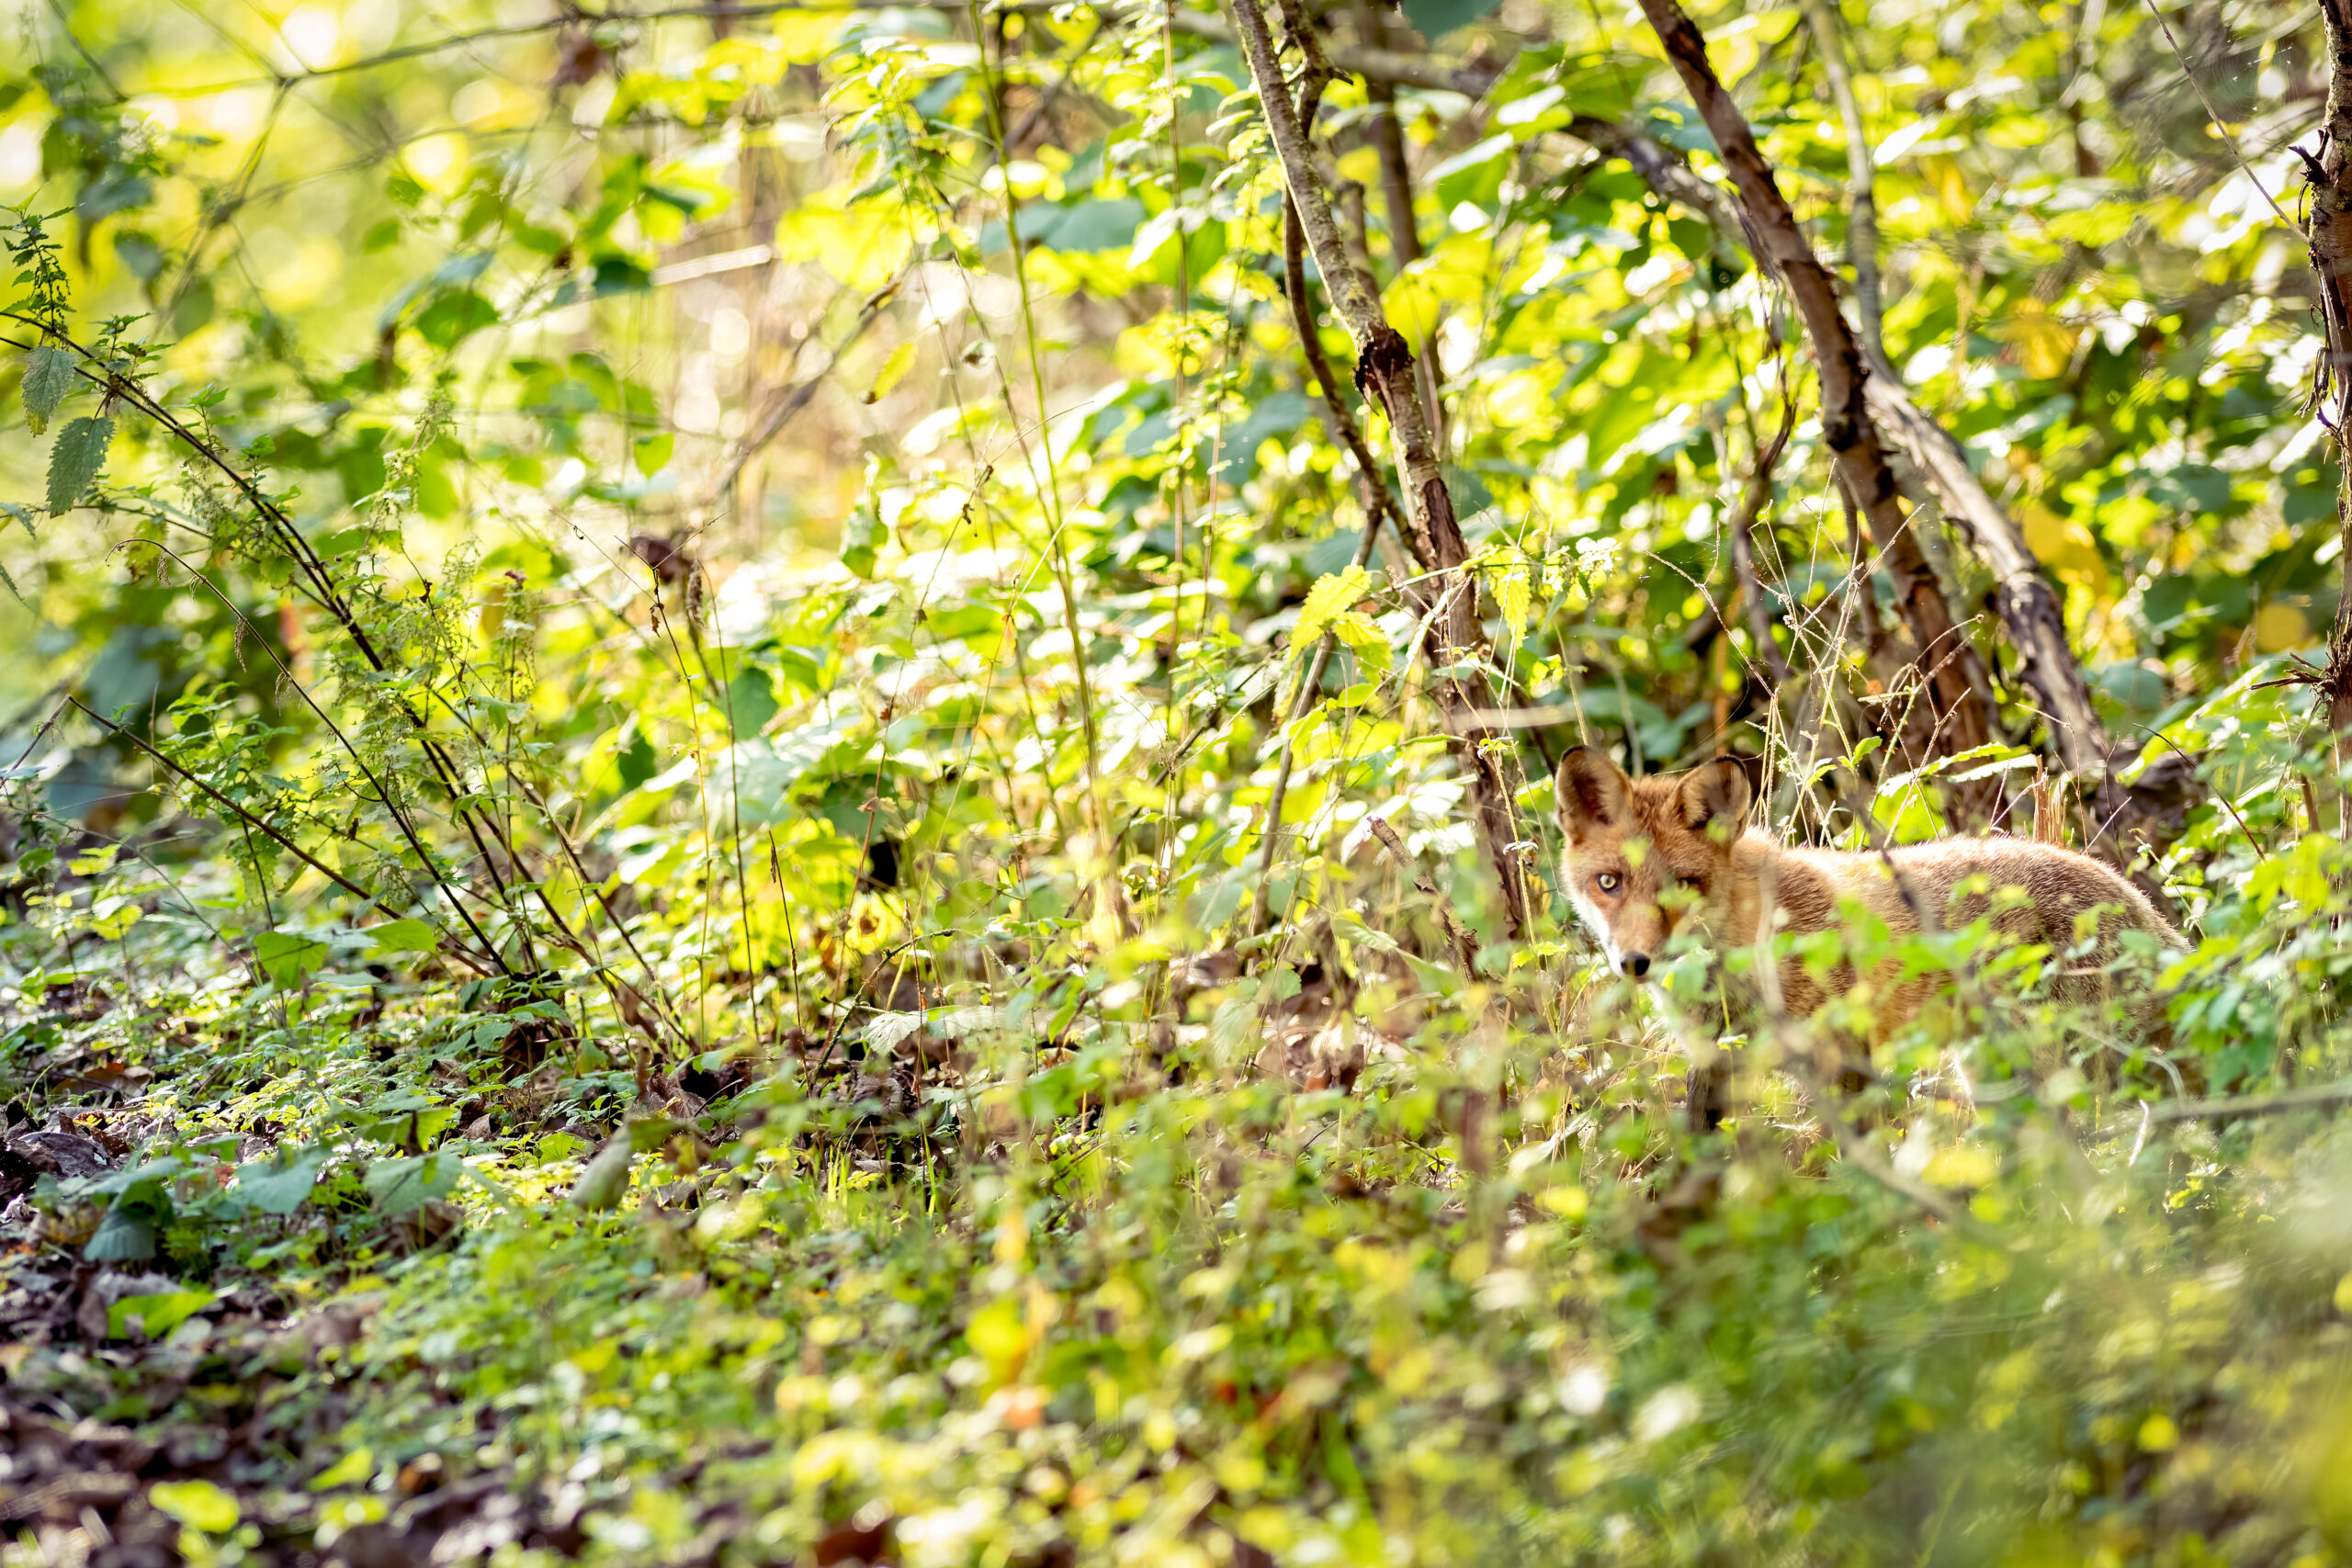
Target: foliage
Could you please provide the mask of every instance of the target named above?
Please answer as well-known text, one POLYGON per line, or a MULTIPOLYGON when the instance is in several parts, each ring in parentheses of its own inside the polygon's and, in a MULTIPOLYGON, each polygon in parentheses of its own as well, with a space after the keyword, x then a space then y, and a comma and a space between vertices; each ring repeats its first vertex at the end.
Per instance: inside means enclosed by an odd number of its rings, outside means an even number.
MULTIPOLYGON (((2299 409, 2321 355, 2303 239, 2279 215, 2327 85, 2319 17, 2255 3, 2160 24, 2143 8, 1877 6, 1838 21, 1873 154, 1887 357, 1955 436, 2053 583, 2125 782, 2178 792, 2169 825, 2119 847, 2097 818, 2101 781, 2062 776, 1981 559, 1928 503, 1911 517, 1990 671, 1998 738, 1956 758, 1915 745, 1922 688, 1896 591, 1838 504, 1804 336, 1713 181, 1715 152, 1639 17, 1520 1, 1319 17, 1337 64, 1316 130, 1382 305, 1427 367, 1487 647, 1432 660, 1430 568, 1365 512, 1406 499, 1335 431, 1284 298, 1283 185, 1227 18, 1207 7, 732 8, 658 17, 311 2, 274 20, 125 0, 62 0, 0 81, 0 186, 14 276, 0 379, 27 418, 0 440, 0 681, 10 713, 0 959, 5 1426, 74 1475, 113 1465, 141 1479, 30 1523, 7 1560, 147 1548, 205 1562, 332 1555, 910 1562, 2052 1560, 2328 1562, 2346 1558, 2352 1148, 2312 1089, 2350 1071, 2341 761, 2306 677, 2343 599, 2335 438, 2299 409), (1851 928, 1815 954, 1952 972, 1939 1003, 1877 1042, 1867 1091, 1820 1093, 1805 1047, 1836 1025, 1739 1015, 1688 941, 1645 989, 1611 980, 1554 884, 1549 768, 1580 740, 1654 772, 1729 750, 1769 760, 1766 831, 1848 849, 1942 832, 1955 779, 1996 779, 2011 828, 2118 853, 2182 916, 2186 949, 2135 943, 2113 966, 2135 1005, 2091 1016, 2052 999, 2052 973, 2106 955, 2006 944, 1986 922, 1913 937, 1851 928), (1543 891, 1514 932, 1431 693, 1470 672, 1520 715, 1511 838, 1543 891), (1737 1065, 1730 1118, 1694 1127, 1687 1063, 1724 1043, 1737 1065), (1385 122, 1402 132, 1410 212, 1383 208, 1385 122)), ((1708 44, 1816 243, 1853 266, 1847 136, 1804 12, 1720 8, 1708 44)), ((1343 405, 1355 348, 1323 324, 1343 405)))

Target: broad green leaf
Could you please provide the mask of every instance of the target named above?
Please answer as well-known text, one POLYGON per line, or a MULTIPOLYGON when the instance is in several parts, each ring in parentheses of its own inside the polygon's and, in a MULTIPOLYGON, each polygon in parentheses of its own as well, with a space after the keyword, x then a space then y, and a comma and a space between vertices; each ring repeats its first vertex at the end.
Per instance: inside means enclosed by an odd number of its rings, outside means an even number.
POLYGON ((1494 7, 1494 0, 1402 0, 1407 19, 1430 42, 1477 19, 1494 7))
POLYGON ((1331 629, 1355 656, 1361 667, 1367 672, 1377 673, 1391 668, 1393 650, 1385 636, 1377 624, 1361 611, 1351 609, 1333 622, 1331 629))
POLYGON ((109 1337, 123 1337, 129 1333, 129 1320, 135 1315, 141 1319, 142 1332, 149 1338, 161 1339, 190 1316, 214 1304, 220 1298, 216 1292, 201 1290, 124 1296, 109 1305, 107 1318, 109 1337))
POLYGON ((1510 570, 1501 576, 1493 585, 1498 605, 1514 637, 1521 634, 1525 628, 1533 593, 1529 565, 1523 558, 1510 570))
POLYGON ((256 1161, 239 1167, 231 1194, 254 1210, 281 1216, 293 1213, 308 1197, 332 1154, 323 1148, 313 1148, 264 1161, 256 1161))
POLYGON ((386 1217, 398 1217, 444 1195, 455 1186, 460 1163, 454 1155, 435 1153, 379 1162, 370 1167, 363 1183, 386 1217))
POLYGON ((430 952, 438 944, 438 933, 428 922, 414 919, 401 919, 385 922, 367 930, 366 933, 379 952, 430 952))
POLYGON ((51 514, 62 514, 78 504, 104 466, 115 423, 110 416, 82 416, 68 423, 54 439, 48 475, 46 504, 51 514))
POLYGON ((779 709, 773 684, 766 671, 755 665, 743 668, 727 685, 728 716, 736 737, 759 735, 779 709))
POLYGON ((256 961, 273 982, 282 987, 294 987, 322 967, 329 953, 328 944, 320 939, 283 931, 262 932, 254 940, 256 961))
POLYGON ((44 432, 51 413, 75 384, 74 357, 67 351, 48 344, 40 344, 28 354, 22 382, 22 394, 29 429, 35 435, 44 432))
POLYGON ((84 1257, 94 1262, 140 1261, 154 1257, 156 1234, 153 1224, 141 1215, 118 1207, 109 1211, 84 1249, 84 1257))

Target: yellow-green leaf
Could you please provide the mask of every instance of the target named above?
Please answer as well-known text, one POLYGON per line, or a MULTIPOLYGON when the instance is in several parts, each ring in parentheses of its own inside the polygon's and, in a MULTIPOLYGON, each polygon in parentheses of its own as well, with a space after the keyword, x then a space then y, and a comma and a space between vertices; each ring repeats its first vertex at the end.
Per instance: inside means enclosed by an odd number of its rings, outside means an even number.
POLYGON ((897 345, 890 353, 877 372, 870 389, 862 400, 870 404, 888 395, 905 376, 913 364, 918 347, 916 340, 909 339, 897 345))
POLYGON ((148 1499, 152 1506, 187 1527, 220 1536, 234 1529, 242 1514, 234 1496, 209 1482, 198 1480, 156 1482, 150 1489, 148 1499))
POLYGON ((1514 637, 1523 633, 1533 597, 1533 588, 1529 562, 1522 559, 1495 583, 1496 600, 1514 637))
POLYGON ((1323 576, 1311 588, 1294 628, 1291 644, 1293 649, 1303 653, 1364 592, 1371 581, 1370 573, 1361 567, 1351 565, 1344 572, 1323 576))
POLYGON ((1388 640, 1376 623, 1363 612, 1350 609, 1332 622, 1331 629, 1356 657, 1361 667, 1368 673, 1384 671, 1391 666, 1392 651, 1388 640))

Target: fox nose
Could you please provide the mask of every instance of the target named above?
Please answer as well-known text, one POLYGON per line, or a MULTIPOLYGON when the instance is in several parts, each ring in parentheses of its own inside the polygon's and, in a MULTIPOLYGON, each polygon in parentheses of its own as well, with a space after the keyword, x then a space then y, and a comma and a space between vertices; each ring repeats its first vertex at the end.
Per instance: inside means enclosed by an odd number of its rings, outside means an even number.
POLYGON ((1623 972, 1636 979, 1645 977, 1650 967, 1650 956, 1645 953, 1635 952, 1625 954, 1623 960, 1623 972))

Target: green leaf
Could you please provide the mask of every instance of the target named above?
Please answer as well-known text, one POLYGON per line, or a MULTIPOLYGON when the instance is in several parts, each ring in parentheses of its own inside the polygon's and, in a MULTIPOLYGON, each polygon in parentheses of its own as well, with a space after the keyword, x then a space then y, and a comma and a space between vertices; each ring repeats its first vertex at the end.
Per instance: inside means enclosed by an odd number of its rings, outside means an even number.
POLYGON ((919 345, 916 340, 909 339, 899 344, 887 357, 877 373, 870 389, 862 400, 869 404, 877 401, 894 389, 912 366, 919 345))
POLYGON ((495 324, 499 319, 497 309, 481 295, 469 288, 442 291, 417 317, 415 324, 419 335, 435 347, 447 350, 473 333, 495 324))
POLYGON ((840 558, 843 566, 859 577, 871 579, 875 574, 878 547, 884 535, 881 523, 873 507, 862 505, 854 510, 842 527, 840 558))
POLYGON ((363 1183, 386 1217, 397 1217, 444 1195, 455 1186, 460 1164, 455 1156, 436 1153, 376 1163, 368 1170, 363 1183))
POLYGON ((153 1506, 190 1529, 216 1535, 226 1534, 236 1528, 242 1514, 235 1497, 211 1483, 200 1480, 158 1482, 149 1488, 148 1498, 153 1506))
POLYGON ((622 789, 626 792, 635 790, 652 778, 659 770, 658 758, 649 738, 639 729, 632 729, 617 758, 617 770, 622 789))
POLYGON ((312 1148, 281 1160, 256 1161, 239 1167, 232 1194, 252 1210, 281 1216, 292 1213, 307 1199, 332 1154, 323 1148, 312 1148))
POLYGON ((128 1334, 130 1317, 139 1316, 145 1337, 160 1340, 190 1316, 215 1303, 220 1298, 214 1292, 201 1290, 125 1296, 109 1305, 107 1318, 109 1337, 124 1337, 128 1334))
POLYGON ((139 1214, 118 1208, 110 1210, 83 1251, 86 1259, 97 1262, 145 1260, 155 1256, 155 1231, 153 1224, 139 1214))
POLYGON ((367 932, 377 950, 386 952, 430 952, 437 946, 438 934, 429 923, 416 919, 402 919, 385 922, 368 929, 367 932))
POLYGON ((1383 672, 1390 667, 1393 651, 1385 636, 1376 623, 1361 612, 1351 609, 1333 621, 1331 629, 1355 656, 1361 668, 1367 672, 1383 672))
POLYGON ((1403 0, 1403 7, 1408 20, 1431 43, 1478 18, 1494 8, 1494 0, 1403 0))
POLYGON ((307 1483, 307 1489, 315 1493, 358 1484, 369 1479, 374 1471, 374 1457, 371 1450, 364 1446, 352 1450, 334 1465, 307 1483))
POLYGON ((1289 643, 1293 651, 1304 653, 1363 595, 1371 581, 1371 574, 1362 567, 1351 565, 1344 572, 1324 576, 1313 585, 1300 611, 1289 643))
POLYGON ((115 423, 110 416, 83 416, 67 423, 54 440, 48 477, 47 507, 52 514, 62 514, 76 506, 104 466, 115 423))
POLYGON ((616 1207, 628 1190, 629 1171, 636 1154, 630 1137, 625 1133, 610 1140, 586 1166, 568 1198, 574 1206, 593 1212, 616 1207))
POLYGON ((74 357, 67 351, 47 344, 36 345, 28 355, 22 381, 22 394, 29 429, 35 435, 44 432, 51 413, 74 385, 74 357))
POLYGON ((635 465, 641 476, 650 479, 669 462, 674 449, 675 440, 673 435, 666 432, 656 435, 636 440, 633 450, 635 465))
POLYGON ((764 670, 755 666, 744 668, 727 686, 728 710, 734 734, 738 737, 758 735, 779 708, 771 680, 764 670))
POLYGON ((271 931, 259 934, 254 941, 255 957, 267 976, 280 987, 293 987, 323 966, 329 953, 326 942, 289 931, 271 931))

